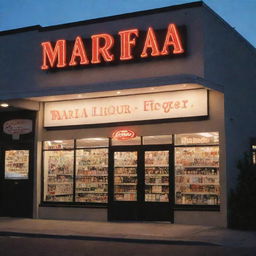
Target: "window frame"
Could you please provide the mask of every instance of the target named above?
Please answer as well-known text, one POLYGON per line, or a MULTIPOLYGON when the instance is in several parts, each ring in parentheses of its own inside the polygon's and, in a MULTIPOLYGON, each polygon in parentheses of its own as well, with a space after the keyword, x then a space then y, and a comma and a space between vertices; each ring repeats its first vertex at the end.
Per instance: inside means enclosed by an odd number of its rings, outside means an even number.
MULTIPOLYGON (((175 150, 176 148, 199 147, 219 147, 219 151, 220 149, 220 138, 218 144, 196 144, 180 145, 176 145, 175 142, 175 135, 179 135, 177 134, 173 134, 173 148, 174 146, 173 153, 173 164, 172 169, 173 167, 174 178, 173 182, 174 186, 174 210, 187 211, 220 211, 221 200, 220 203, 220 204, 211 205, 195 204, 177 204, 176 201, 176 184, 175 180, 176 176, 175 161, 175 150)), ((219 154, 219 185, 220 189, 219 198, 221 198, 221 194, 220 169, 220 152, 219 154)))
MULTIPOLYGON (((108 146, 100 147, 77 147, 77 140, 80 140, 78 139, 72 139, 73 143, 73 148, 61 149, 45 149, 44 147, 44 143, 45 141, 42 142, 42 162, 41 185, 41 202, 39 206, 44 207, 44 206, 51 207, 59 207, 63 206, 66 207, 97 208, 106 208, 108 204, 108 202, 104 203, 96 202, 77 202, 75 201, 76 189, 76 151, 78 150, 91 149, 101 149, 106 148, 109 152, 110 143, 110 139, 108 138, 109 141, 108 146), (44 152, 46 152, 47 151, 73 151, 73 182, 72 197, 72 201, 67 202, 61 201, 48 201, 44 200, 45 196, 44 181, 45 174, 44 171, 44 152)), ((109 165, 109 159, 107 159, 108 163, 108 167, 109 165)))
MULTIPOLYGON (((112 139, 108 137, 108 146, 94 147, 77 147, 77 139, 72 139, 74 142, 74 147, 66 149, 44 149, 44 140, 42 143, 41 157, 42 161, 41 168, 41 201, 39 205, 41 207, 63 207, 86 208, 108 208, 109 200, 107 203, 91 202, 75 202, 75 195, 76 171, 76 151, 84 149, 97 149, 108 148, 108 169, 109 167, 110 155, 109 153, 112 147, 117 147, 112 145, 112 139), (65 202, 45 201, 44 198, 44 151, 61 151, 65 150, 73 150, 74 155, 73 184, 73 202, 65 202)), ((173 188, 169 186, 169 193, 173 193, 173 202, 171 202, 173 209, 177 211, 220 211, 221 201, 219 205, 204 205, 188 204, 184 205, 180 204, 176 204, 175 183, 175 179, 176 175, 175 170, 175 147, 214 147, 218 146, 220 150, 220 138, 218 144, 203 144, 175 145, 175 134, 171 134, 172 140, 172 144, 158 144, 161 145, 169 145, 170 149, 172 153, 170 156, 169 168, 173 170, 173 177, 170 171, 170 179, 173 179, 173 182, 169 185, 173 184, 173 188)), ((143 137, 145 136, 141 136, 141 144, 136 146, 140 147, 144 145, 143 142, 143 137)), ((221 196, 221 182, 219 182, 220 190, 220 198, 221 196)), ((221 179, 220 174, 220 164, 219 167, 219 180, 221 179)), ((108 188, 109 186, 109 169, 108 171, 108 188)), ((108 192, 108 201, 109 199, 109 190, 108 192)), ((146 146, 151 146, 150 144, 146 146)), ((125 145, 121 147, 126 147, 125 145)))

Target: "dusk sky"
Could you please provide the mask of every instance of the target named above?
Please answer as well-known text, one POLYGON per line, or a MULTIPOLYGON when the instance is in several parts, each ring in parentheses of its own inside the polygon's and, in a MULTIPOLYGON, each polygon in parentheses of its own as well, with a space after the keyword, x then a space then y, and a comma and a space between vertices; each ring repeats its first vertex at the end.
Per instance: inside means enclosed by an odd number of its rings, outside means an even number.
MULTIPOLYGON (((119 14, 168 6, 185 3, 194 1, 178 0, 0 0, 0 31, 35 25, 47 26, 51 25, 62 24, 77 21, 86 20, 99 17, 104 17, 119 14)), ((205 0, 204 2, 223 18, 243 36, 255 47, 256 45, 256 0, 205 0)))

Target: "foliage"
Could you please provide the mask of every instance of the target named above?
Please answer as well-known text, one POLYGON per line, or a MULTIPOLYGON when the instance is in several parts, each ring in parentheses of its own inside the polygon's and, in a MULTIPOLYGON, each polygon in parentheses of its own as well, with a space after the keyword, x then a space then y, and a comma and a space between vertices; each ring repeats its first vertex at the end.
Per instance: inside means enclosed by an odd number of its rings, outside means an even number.
POLYGON ((256 230, 256 165, 251 164, 250 156, 249 154, 245 154, 243 159, 239 161, 237 166, 239 170, 238 181, 235 190, 231 191, 229 202, 229 226, 232 228, 244 229, 249 230, 256 230))

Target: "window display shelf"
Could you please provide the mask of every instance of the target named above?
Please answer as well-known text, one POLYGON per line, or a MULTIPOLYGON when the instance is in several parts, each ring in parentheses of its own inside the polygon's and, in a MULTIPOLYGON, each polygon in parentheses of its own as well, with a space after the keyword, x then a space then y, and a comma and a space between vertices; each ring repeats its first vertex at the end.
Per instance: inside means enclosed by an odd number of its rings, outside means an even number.
POLYGON ((68 182, 68 181, 64 182, 48 182, 48 185, 68 185, 66 184, 70 185, 68 184, 72 185, 74 183, 72 181, 68 182))
POLYGON ((59 172, 59 173, 50 174, 47 176, 56 176, 60 175, 64 176, 68 175, 73 176, 73 172, 71 173, 72 172, 68 173, 63 173, 59 172))
MULTIPOLYGON (((96 167, 104 168, 108 168, 108 165, 104 164, 97 163, 93 164, 88 164, 83 162, 82 164, 80 161, 79 166, 84 167, 89 167, 87 168, 98 166, 96 167)), ((81 156, 78 156, 78 159, 80 157, 81 159, 81 156)))
POLYGON ((169 177, 169 174, 146 174, 147 177, 152 178, 166 177, 169 177))
POLYGON ((202 147, 198 146, 192 147, 188 147, 184 146, 175 149, 175 183, 176 185, 175 190, 176 200, 176 204, 210 205, 219 204, 220 191, 219 176, 219 146, 210 146, 202 147))
POLYGON ((103 191, 77 191, 77 194, 106 194, 109 192, 103 191))
MULTIPOLYGON (((108 183, 107 182, 103 183, 105 182, 92 182, 88 183, 84 182, 76 182, 76 185, 83 185, 83 186, 90 185, 107 185, 108 183)), ((79 188, 78 186, 76 187, 79 188)))
POLYGON ((147 164, 146 163, 145 168, 156 167, 160 167, 158 168, 164 167, 162 168, 167 168, 170 166, 166 165, 156 164, 155 165, 147 164))
POLYGON ((108 149, 104 148, 92 149, 81 149, 77 150, 76 167, 76 200, 86 202, 107 202, 107 198, 106 196, 107 192, 108 176, 108 164, 107 166, 108 158, 108 149))
POLYGON ((115 168, 137 168, 137 165, 115 165, 115 168))
POLYGON ((48 194, 51 196, 73 196, 73 194, 71 193, 59 193, 55 194, 48 194))
POLYGON ((197 194, 204 195, 214 195, 218 196, 218 194, 214 192, 182 192, 182 194, 191 195, 199 195, 197 194))
POLYGON ((189 177, 187 176, 192 177, 210 177, 217 178, 215 177, 219 175, 215 174, 207 174, 209 175, 205 174, 176 174, 176 177, 182 176, 183 177, 189 177))
POLYGON ((169 184, 163 183, 145 183, 145 185, 154 186, 169 186, 169 184))
POLYGON ((116 174, 115 177, 137 177, 137 175, 135 174, 116 174))
POLYGON ((84 177, 88 178, 93 177, 91 178, 96 177, 106 177, 109 175, 105 174, 101 174, 103 175, 76 175, 76 178, 86 178, 84 177))
POLYGON ((176 165, 176 167, 181 167, 185 169, 188 168, 219 168, 219 165, 213 165, 209 166, 205 165, 199 165, 201 166, 197 165, 176 165))
POLYGON ((131 185, 135 186, 138 184, 136 183, 115 183, 116 186, 122 186, 125 185, 123 186, 131 185))

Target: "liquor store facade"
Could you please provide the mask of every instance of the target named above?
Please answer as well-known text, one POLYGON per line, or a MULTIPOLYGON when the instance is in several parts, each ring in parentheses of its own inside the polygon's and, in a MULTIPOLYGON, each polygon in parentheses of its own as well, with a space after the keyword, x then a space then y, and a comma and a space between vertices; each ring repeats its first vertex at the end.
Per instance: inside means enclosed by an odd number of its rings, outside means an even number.
MULTIPOLYGON (((249 114, 242 111, 247 105, 238 96, 246 86, 238 87, 239 77, 234 78, 235 69, 230 62, 242 61, 231 48, 243 47, 245 56, 250 56, 250 46, 203 3, 199 2, 149 11, 51 27, 34 27, 0 33, 0 48, 4 50, 0 61, 1 69, 1 109, 0 113, 1 137, 0 149, 1 153, 0 194, 1 216, 31 217, 36 218, 105 221, 131 220, 142 221, 168 221, 173 223, 227 226, 228 211, 228 192, 235 184, 236 173, 235 164, 244 151, 249 148, 249 140, 255 136, 253 129, 245 129, 241 132, 242 124, 249 114), (219 65, 227 62, 225 70, 219 65), (235 140, 231 138, 239 134, 235 140)), ((246 70, 241 68, 239 75, 243 81, 250 78, 253 61, 248 57, 246 70)), ((248 121, 253 126, 253 118, 248 121)))

